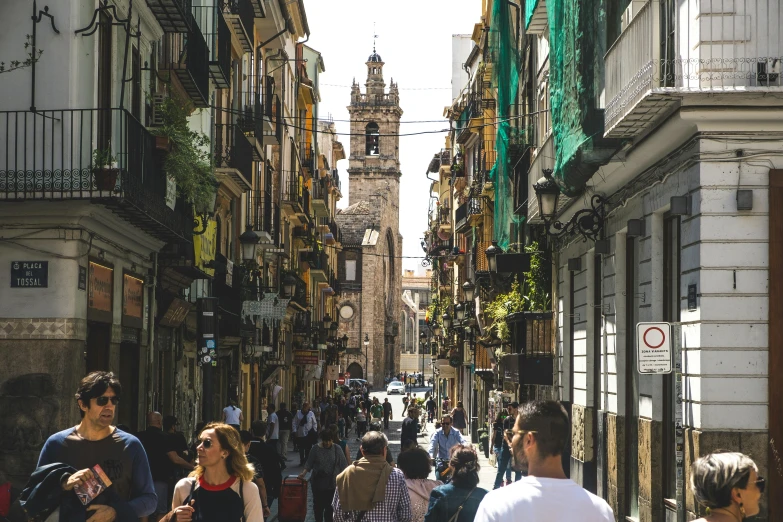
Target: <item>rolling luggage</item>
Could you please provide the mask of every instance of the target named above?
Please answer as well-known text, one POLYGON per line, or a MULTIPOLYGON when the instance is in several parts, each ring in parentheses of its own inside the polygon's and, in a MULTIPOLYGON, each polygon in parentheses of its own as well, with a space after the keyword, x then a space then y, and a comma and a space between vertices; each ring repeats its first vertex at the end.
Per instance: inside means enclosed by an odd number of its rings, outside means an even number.
POLYGON ((307 497, 308 483, 294 475, 290 475, 283 480, 280 490, 280 496, 278 502, 278 518, 279 522, 304 522, 306 517, 308 504, 307 497))

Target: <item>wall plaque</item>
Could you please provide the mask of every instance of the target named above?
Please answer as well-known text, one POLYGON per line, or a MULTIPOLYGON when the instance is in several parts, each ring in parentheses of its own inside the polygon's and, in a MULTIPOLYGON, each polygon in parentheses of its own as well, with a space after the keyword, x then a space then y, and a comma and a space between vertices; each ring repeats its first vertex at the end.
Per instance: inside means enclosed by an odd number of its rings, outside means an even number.
POLYGON ((48 261, 11 261, 11 288, 48 288, 48 261))
POLYGON ((88 305, 87 316, 88 320, 110 323, 113 322, 112 306, 113 302, 113 268, 91 261, 89 264, 89 271, 88 305))
POLYGON ((144 281, 126 272, 123 276, 122 322, 122 326, 141 329, 143 325, 144 287, 144 281))

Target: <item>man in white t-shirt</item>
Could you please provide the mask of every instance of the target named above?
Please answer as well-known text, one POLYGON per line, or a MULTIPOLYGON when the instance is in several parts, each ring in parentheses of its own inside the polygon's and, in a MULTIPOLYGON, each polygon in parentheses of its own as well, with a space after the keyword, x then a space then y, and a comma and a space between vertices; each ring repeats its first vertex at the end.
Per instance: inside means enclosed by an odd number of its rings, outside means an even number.
POLYGON ((562 454, 570 440, 570 421, 561 404, 555 401, 539 401, 525 404, 520 407, 512 439, 512 450, 519 464, 528 469, 528 476, 508 486, 489 492, 482 501, 473 522, 514 522, 520 520, 532 522, 614 522, 615 518, 609 505, 602 499, 587 491, 566 477, 562 465, 562 454))
POLYGON ((278 451, 279 435, 280 425, 277 414, 275 412, 275 408, 274 404, 270 404, 267 409, 268 414, 267 421, 268 426, 267 429, 267 437, 266 444, 276 451, 278 451))

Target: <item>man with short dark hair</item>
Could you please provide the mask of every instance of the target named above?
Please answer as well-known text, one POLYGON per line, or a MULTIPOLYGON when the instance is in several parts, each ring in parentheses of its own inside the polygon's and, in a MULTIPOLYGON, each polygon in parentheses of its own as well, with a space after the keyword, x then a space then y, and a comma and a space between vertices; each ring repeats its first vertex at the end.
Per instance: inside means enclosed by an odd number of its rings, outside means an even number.
POLYGON ((407 441, 417 442, 418 434, 417 409, 408 409, 408 416, 403 420, 402 424, 400 440, 402 445, 407 441))
POLYGON ((383 405, 382 403, 383 409, 383 415, 384 429, 387 430, 389 429, 389 422, 392 417, 392 406, 387 397, 385 397, 383 405))
POLYGON ((478 509, 474 522, 513 522, 521 519, 533 522, 576 520, 583 522, 613 522, 615 518, 609 505, 602 499, 585 490, 566 476, 562 464, 562 455, 567 445, 571 443, 569 418, 561 404, 555 401, 538 401, 523 405, 516 420, 511 443, 512 449, 519 465, 528 469, 528 475, 510 486, 492 491, 485 496, 478 509))
POLYGON ((452 419, 450 415, 444 415, 441 420, 441 427, 436 430, 431 437, 429 452, 430 456, 436 464, 436 468, 435 475, 437 480, 442 480, 448 467, 448 463, 450 459, 450 452, 452 447, 459 444, 468 444, 468 442, 458 430, 452 428, 452 419))
POLYGON ((267 505, 271 505, 275 499, 279 497, 280 488, 282 481, 282 467, 281 459, 277 450, 266 443, 263 438, 267 432, 267 425, 264 421, 256 420, 251 423, 252 437, 247 453, 251 455, 259 462, 263 472, 264 482, 266 493, 267 505))
MULTIPOLYGON (((111 425, 122 393, 121 384, 112 372, 99 371, 91 373, 83 378, 76 393, 76 399, 82 419, 80 424, 49 436, 40 454, 37 467, 60 462, 79 470, 63 478, 62 489, 67 492, 77 486, 85 484, 94 476, 91 468, 98 464, 112 482, 112 487, 121 500, 125 501, 136 519, 154 514, 157 504, 157 498, 149 465, 143 446, 137 438, 111 425)), ((108 505, 105 495, 101 494, 87 508, 90 522, 110 522, 119 516, 114 508, 108 505)))
POLYGON ((290 438, 292 427, 293 415, 287 408, 287 404, 281 401, 280 406, 277 412, 277 415, 279 423, 279 452, 282 458, 286 461, 288 461, 287 454, 288 442, 290 438))
POLYGON ((337 490, 332 504, 334 522, 407 522, 411 521, 411 503, 404 475, 401 470, 393 467, 387 462, 388 448, 388 440, 383 432, 371 431, 362 437, 361 448, 362 457, 349 466, 336 477, 337 490))
MULTIPOLYGON (((510 471, 507 470, 511 464, 511 439, 513 435, 512 431, 516 418, 519 406, 518 402, 511 402, 507 408, 509 415, 503 420, 502 427, 503 425, 502 448, 497 463, 497 471, 494 489, 497 489, 503 485, 503 475, 508 471, 510 478, 510 471)), ((515 481, 519 481, 523 475, 519 470, 515 470, 515 481)), ((511 484, 510 479, 505 485, 511 484)))

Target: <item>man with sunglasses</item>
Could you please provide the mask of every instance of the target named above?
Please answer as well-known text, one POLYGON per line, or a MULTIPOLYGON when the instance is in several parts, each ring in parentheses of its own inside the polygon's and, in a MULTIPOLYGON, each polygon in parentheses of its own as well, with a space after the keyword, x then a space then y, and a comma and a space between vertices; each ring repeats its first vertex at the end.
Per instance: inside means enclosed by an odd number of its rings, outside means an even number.
MULTIPOLYGON (((112 482, 112 490, 125 502, 135 518, 146 517, 156 511, 157 499, 146 453, 137 438, 116 428, 112 423, 122 390, 121 384, 113 373, 100 371, 91 373, 83 378, 76 393, 76 399, 82 419, 79 425, 64 430, 49 437, 39 456, 38 467, 58 462, 67 464, 79 471, 64 477, 61 483, 63 491, 69 491, 93 478, 92 467, 99 465, 112 482)), ((87 508, 90 522, 111 522, 119 517, 114 508, 109 505, 110 500, 107 491, 99 495, 87 508)))
POLYGON ((566 521, 595 522, 613 522, 615 518, 609 505, 601 498, 594 495, 566 477, 562 463, 562 453, 571 441, 570 435, 571 427, 569 418, 561 404, 555 401, 538 401, 524 404, 519 410, 513 433, 511 445, 519 467, 526 467, 529 475, 506 487, 489 492, 482 501, 473 522, 510 522, 520 520, 535 522, 566 521))
POLYGON ((468 442, 459 431, 451 428, 452 423, 452 419, 450 415, 444 415, 441 420, 441 428, 437 429, 431 437, 429 452, 431 458, 436 464, 435 474, 437 480, 442 480, 446 468, 438 464, 442 463, 448 463, 450 456, 450 451, 453 446, 460 444, 468 444, 468 442))

